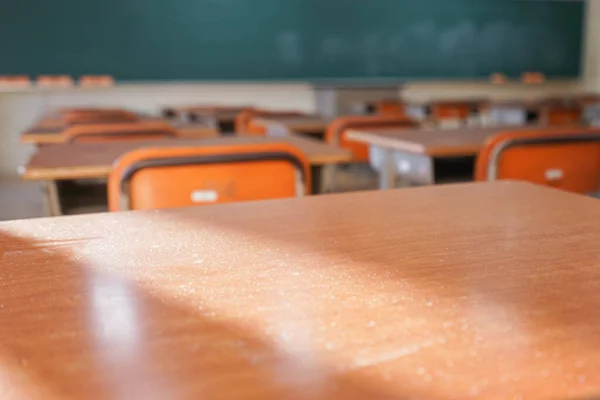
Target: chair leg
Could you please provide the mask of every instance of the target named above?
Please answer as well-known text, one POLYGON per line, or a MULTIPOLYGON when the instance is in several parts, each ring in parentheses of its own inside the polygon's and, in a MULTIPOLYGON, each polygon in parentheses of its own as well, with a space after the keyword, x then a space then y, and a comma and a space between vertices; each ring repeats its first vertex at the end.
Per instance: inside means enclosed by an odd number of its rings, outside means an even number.
POLYGON ((379 186, 380 190, 394 189, 395 186, 396 174, 394 162, 393 151, 386 149, 382 149, 383 162, 381 168, 379 172, 379 186))
POLYGON ((58 216, 62 215, 60 200, 58 189, 56 181, 46 181, 45 183, 44 191, 45 205, 46 216, 58 216))
POLYGON ((327 164, 321 166, 320 193, 330 193, 335 192, 335 184, 336 164, 327 164))

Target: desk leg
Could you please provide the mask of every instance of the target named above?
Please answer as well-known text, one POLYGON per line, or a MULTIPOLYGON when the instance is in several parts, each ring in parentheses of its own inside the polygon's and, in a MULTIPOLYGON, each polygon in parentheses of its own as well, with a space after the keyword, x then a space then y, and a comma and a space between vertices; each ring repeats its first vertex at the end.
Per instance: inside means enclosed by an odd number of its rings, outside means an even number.
POLYGON ((374 170, 378 172, 379 176, 379 189, 382 190, 390 189, 395 187, 395 168, 394 155, 392 150, 373 145, 369 145, 369 163, 374 170))
POLYGON ((402 182, 406 186, 412 186, 431 185, 435 184, 434 168, 433 159, 427 155, 419 154, 415 154, 407 152, 398 151, 393 154, 393 164, 397 167, 399 176, 402 182))
POLYGON ((45 184, 44 191, 46 215, 51 216, 58 216, 62 215, 59 195, 56 181, 47 181, 45 184))
POLYGON ((320 169, 320 194, 331 193, 335 191, 335 182, 336 164, 323 164, 320 169))
POLYGON ((379 188, 382 190, 393 189, 395 186, 396 176, 395 172, 394 153, 390 150, 384 149, 380 149, 379 153, 381 157, 381 165, 379 177, 379 188))
POLYGON ((424 175, 426 180, 425 184, 428 185, 435 185, 435 174, 434 161, 432 157, 427 156, 423 157, 425 158, 423 162, 425 167, 424 168, 424 175))

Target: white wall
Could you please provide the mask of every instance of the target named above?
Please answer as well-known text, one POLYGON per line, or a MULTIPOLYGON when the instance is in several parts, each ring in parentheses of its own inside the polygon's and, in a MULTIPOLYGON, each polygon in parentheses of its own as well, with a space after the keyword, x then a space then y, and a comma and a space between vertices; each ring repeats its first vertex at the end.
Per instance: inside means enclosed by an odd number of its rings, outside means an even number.
POLYGON ((494 85, 487 83, 465 82, 434 82, 412 83, 407 84, 401 91, 403 98, 413 101, 427 101, 435 99, 456 98, 486 98, 498 100, 521 99, 533 99, 542 97, 575 93, 580 93, 586 90, 582 81, 570 80, 548 82, 542 85, 526 85, 518 83, 510 83, 502 85, 494 85))

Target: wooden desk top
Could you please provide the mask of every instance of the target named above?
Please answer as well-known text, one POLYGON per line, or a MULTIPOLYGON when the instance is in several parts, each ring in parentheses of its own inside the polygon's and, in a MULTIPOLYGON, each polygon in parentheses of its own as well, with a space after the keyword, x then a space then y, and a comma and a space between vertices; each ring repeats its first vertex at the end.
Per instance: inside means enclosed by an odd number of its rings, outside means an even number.
POLYGON ((233 122, 238 114, 242 111, 253 108, 250 106, 182 106, 180 107, 166 107, 165 111, 179 115, 182 114, 188 117, 192 115, 196 115, 200 116, 203 115, 213 117, 220 122, 233 122))
MULTIPOLYGON (((63 124, 45 125, 40 128, 36 128, 24 132, 21 136, 21 143, 30 144, 59 144, 67 142, 68 137, 62 133, 68 127, 63 124)), ((178 135, 183 138, 201 138, 218 136, 219 132, 216 128, 199 123, 190 123, 174 122, 162 119, 147 119, 144 121, 163 121, 168 123, 177 129, 178 135)))
POLYGON ((487 138, 503 131, 533 129, 532 126, 521 126, 515 127, 505 126, 495 127, 467 127, 455 129, 406 129, 402 130, 396 129, 383 130, 371 132, 359 130, 348 130, 347 138, 356 141, 402 151, 419 154, 426 154, 433 157, 476 156, 487 138))
POLYGON ((329 124, 331 123, 332 119, 314 115, 307 116, 268 117, 264 119, 285 125, 290 131, 298 133, 323 135, 329 124))
POLYGON ((306 154, 311 164, 317 165, 347 162, 351 160, 351 154, 346 150, 335 147, 313 139, 292 136, 279 138, 248 136, 236 136, 203 139, 199 140, 171 139, 152 141, 59 144, 51 146, 44 146, 38 148, 22 171, 22 178, 33 180, 50 180, 96 178, 103 178, 108 176, 113 162, 126 152, 142 147, 155 146, 218 145, 230 143, 242 143, 285 142, 293 144, 306 154))
POLYGON ((0 388, 2 400, 111 399, 150 398, 171 399, 450 399, 583 399, 600 397, 600 225, 600 202, 594 199, 520 183, 482 183, 372 192, 143 212, 86 215, 0 223, 0 388))
POLYGON ((190 111, 190 114, 199 115, 206 115, 213 116, 217 121, 222 122, 234 122, 238 114, 248 108, 246 107, 239 107, 241 108, 227 109, 217 109, 212 111, 200 110, 196 110, 190 111))
POLYGON ((187 138, 191 139, 196 138, 215 138, 220 136, 220 132, 216 127, 208 126, 198 123, 171 123, 177 131, 178 137, 183 138, 187 138))

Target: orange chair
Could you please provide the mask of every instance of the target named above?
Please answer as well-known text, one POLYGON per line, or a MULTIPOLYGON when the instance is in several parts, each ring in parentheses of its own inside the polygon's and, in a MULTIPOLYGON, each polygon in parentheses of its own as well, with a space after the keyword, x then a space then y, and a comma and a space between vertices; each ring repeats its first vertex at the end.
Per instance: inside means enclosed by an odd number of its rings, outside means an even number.
POLYGON ((539 121, 543 124, 551 126, 580 125, 583 111, 580 105, 573 103, 561 103, 563 104, 554 103, 541 107, 539 121))
POLYGON ((253 118, 285 117, 289 117, 302 116, 307 114, 295 111, 273 111, 252 109, 248 109, 241 112, 236 116, 235 121, 235 133, 241 134, 248 133, 248 126, 253 118))
POLYGON ((358 162, 364 162, 369 160, 369 147, 365 144, 346 139, 346 132, 351 129, 365 129, 374 130, 394 128, 404 128, 417 127, 418 125, 415 121, 407 117, 395 116, 397 117, 372 115, 370 116, 350 116, 337 118, 329 124, 325 134, 325 141, 330 144, 349 150, 353 156, 353 161, 358 162))
POLYGON ((240 134, 246 133, 248 129, 248 125, 252 119, 256 116, 256 110, 244 110, 237 115, 234 121, 234 129, 235 133, 240 134))
POLYGON ((88 88, 103 87, 111 87, 115 85, 115 81, 113 77, 108 75, 84 75, 79 78, 79 86, 88 88))
POLYGON ((441 101, 430 104, 430 117, 433 121, 438 122, 453 120, 460 122, 466 122, 469 117, 475 108, 477 107, 476 102, 472 101, 441 101))
POLYGON ((551 186, 565 190, 580 193, 594 193, 598 192, 600 181, 600 129, 582 127, 580 128, 559 128, 517 131, 507 131, 494 136, 487 141, 479 155, 476 162, 475 179, 479 181, 509 179, 522 180, 551 186))
POLYGON ((310 165, 304 154, 294 146, 284 143, 238 144, 232 144, 192 147, 174 147, 140 148, 124 155, 114 164, 108 179, 109 210, 114 211, 165 208, 281 198, 301 196, 310 193, 310 165))
POLYGON ((157 121, 155 122, 150 121, 146 122, 126 123, 106 123, 73 125, 62 132, 66 136, 69 143, 80 143, 84 142, 91 143, 114 141, 145 140, 151 140, 172 138, 177 136, 177 131, 170 125, 164 122, 157 121))
POLYGON ((405 104, 397 100, 384 100, 373 103, 375 115, 386 116, 405 116, 405 104))
POLYGON ((29 77, 25 75, 11 75, 7 76, 0 76, 0 87, 6 87, 17 88, 28 87, 31 85, 31 81, 29 77))
POLYGON ((269 127, 267 121, 263 119, 258 118, 254 118, 249 121, 247 125, 245 134, 257 136, 267 136, 269 131, 269 127))
POLYGON ((70 87, 74 86, 73 78, 67 75, 43 75, 38 77, 36 82, 39 87, 52 87, 59 88, 70 87))

